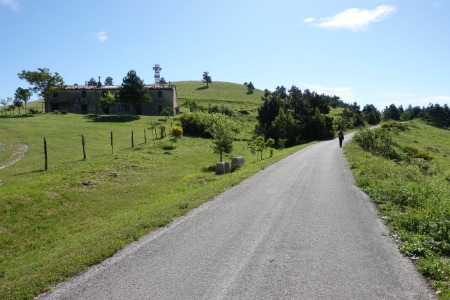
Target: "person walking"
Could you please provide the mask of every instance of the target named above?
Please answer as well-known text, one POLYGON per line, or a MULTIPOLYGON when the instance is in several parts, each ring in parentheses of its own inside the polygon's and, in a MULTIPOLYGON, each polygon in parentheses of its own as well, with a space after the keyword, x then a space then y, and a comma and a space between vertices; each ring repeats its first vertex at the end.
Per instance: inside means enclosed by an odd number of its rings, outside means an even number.
POLYGON ((344 139, 344 135, 341 129, 338 134, 339 142, 340 147, 342 147, 342 143, 344 139))

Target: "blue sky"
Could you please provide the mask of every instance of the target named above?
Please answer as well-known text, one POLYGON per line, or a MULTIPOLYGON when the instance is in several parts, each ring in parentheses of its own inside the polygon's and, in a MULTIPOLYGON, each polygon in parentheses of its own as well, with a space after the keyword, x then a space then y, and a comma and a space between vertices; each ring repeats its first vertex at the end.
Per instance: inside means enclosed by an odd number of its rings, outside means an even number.
POLYGON ((130 0, 126 1, 84 0, 0 0, 0 98, 13 97, 17 87, 28 87, 27 82, 19 79, 17 75, 21 70, 35 71, 42 66, 60 74, 67 84, 82 84, 91 78, 112 76, 115 84, 120 84, 128 71, 133 69, 148 85, 154 82, 152 66, 157 63, 162 67, 161 76, 170 81, 201 80, 204 71, 209 71, 213 81, 241 83, 252 81, 256 88, 274 90, 279 84, 289 88, 293 85, 321 93, 340 96, 347 104, 355 101, 360 105, 373 104, 381 109, 390 104, 426 106, 430 103, 450 104, 450 0, 339 0, 316 0, 312 1, 290 0, 229 0, 225 1, 205 0, 130 0))

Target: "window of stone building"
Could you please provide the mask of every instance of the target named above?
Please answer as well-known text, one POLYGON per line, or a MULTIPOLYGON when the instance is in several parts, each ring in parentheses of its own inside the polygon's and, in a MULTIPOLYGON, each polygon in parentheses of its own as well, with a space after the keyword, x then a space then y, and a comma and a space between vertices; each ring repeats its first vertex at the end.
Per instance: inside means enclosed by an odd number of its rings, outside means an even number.
POLYGON ((158 97, 162 97, 162 91, 158 91, 158 97))
POLYGON ((83 104, 81 108, 82 112, 82 114, 87 114, 87 105, 85 104, 83 104))
POLYGON ((158 105, 158 113, 161 113, 163 109, 162 105, 158 105))
POLYGON ((84 91, 81 91, 81 96, 83 97, 87 97, 87 93, 86 90, 82 90, 84 91))

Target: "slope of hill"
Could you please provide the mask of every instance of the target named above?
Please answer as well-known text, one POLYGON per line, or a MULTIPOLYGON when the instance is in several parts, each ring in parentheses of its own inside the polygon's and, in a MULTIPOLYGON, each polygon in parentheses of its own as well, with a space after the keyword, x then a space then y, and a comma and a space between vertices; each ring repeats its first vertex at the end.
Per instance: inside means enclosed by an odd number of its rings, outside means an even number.
POLYGON ((235 104, 239 105, 246 104, 250 104, 259 105, 261 101, 261 96, 265 93, 261 90, 255 89, 252 94, 247 94, 247 87, 242 84, 223 82, 213 82, 206 88, 206 84, 199 81, 182 81, 178 82, 172 82, 172 84, 176 85, 178 97, 181 103, 185 99, 194 99, 203 103, 203 101, 211 103, 218 103, 216 102, 235 104))

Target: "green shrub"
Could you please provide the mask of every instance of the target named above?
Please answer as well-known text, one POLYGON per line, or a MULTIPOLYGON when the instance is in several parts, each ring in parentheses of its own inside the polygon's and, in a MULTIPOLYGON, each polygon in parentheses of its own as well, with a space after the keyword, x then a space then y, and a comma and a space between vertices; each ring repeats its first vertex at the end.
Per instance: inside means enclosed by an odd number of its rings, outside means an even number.
POLYGON ((396 160, 400 159, 400 154, 395 150, 394 145, 391 134, 388 129, 382 128, 378 128, 371 130, 367 128, 362 129, 358 130, 354 137, 354 141, 364 150, 369 152, 375 155, 380 156, 387 158, 396 160))
POLYGON ((184 132, 184 134, 196 136, 210 136, 206 131, 208 122, 208 115, 210 114, 200 111, 195 111, 195 112, 183 114, 180 118, 180 122, 184 132))
POLYGON ((218 113, 232 117, 235 115, 234 110, 222 104, 223 105, 209 105, 207 111, 210 113, 218 113))
POLYGON ((183 134, 183 128, 177 125, 174 125, 172 128, 170 133, 171 135, 172 136, 176 138, 180 138, 183 134))
POLYGON ((239 131, 239 125, 227 116, 222 114, 216 113, 210 113, 199 111, 194 111, 196 112, 183 114, 180 118, 180 122, 182 126, 184 134, 196 136, 202 136, 209 137, 211 136, 210 129, 212 124, 226 120, 227 124, 230 128, 229 129, 237 134, 239 131))
POLYGON ((38 114, 41 112, 36 109, 31 108, 28 110, 29 114, 38 114))
POLYGON ((430 257, 419 260, 419 270, 426 276, 434 280, 448 280, 450 277, 450 261, 442 260, 436 257, 430 257))
POLYGON ((423 151, 418 151, 412 156, 415 158, 423 159, 427 161, 433 160, 432 159, 432 155, 431 157, 430 153, 423 151))

